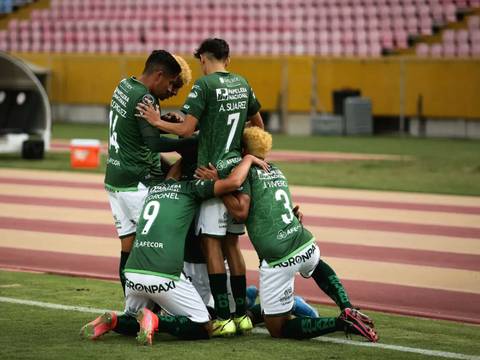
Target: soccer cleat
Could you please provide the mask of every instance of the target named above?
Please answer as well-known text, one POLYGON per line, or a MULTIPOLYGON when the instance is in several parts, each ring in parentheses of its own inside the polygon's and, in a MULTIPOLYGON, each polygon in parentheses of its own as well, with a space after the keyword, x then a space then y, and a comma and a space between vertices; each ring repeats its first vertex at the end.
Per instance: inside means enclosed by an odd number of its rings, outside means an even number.
POLYGON ((145 345, 152 345, 153 340, 153 336, 155 332, 158 328, 159 321, 157 316, 147 308, 143 308, 143 309, 139 311, 136 318, 140 326, 140 329, 137 335, 137 340, 140 344, 145 345))
POLYGON ((250 285, 252 286, 248 286, 246 290, 246 304, 247 308, 250 308, 255 305, 257 296, 258 296, 258 290, 256 286, 254 285, 250 285))
POLYGON ((352 315, 356 317, 360 320, 367 325, 372 328, 374 328, 374 323, 372 319, 368 316, 365 314, 361 312, 359 308, 352 308, 352 315))
POLYGON ((107 312, 102 315, 98 317, 94 320, 83 326, 80 331, 80 336, 85 337, 83 338, 94 340, 98 338, 104 334, 115 328, 117 321, 117 317, 116 313, 112 312, 107 312))
POLYGON ((317 311, 305 301, 302 297, 298 296, 294 296, 294 304, 292 310, 292 314, 297 317, 308 317, 312 318, 319 317, 319 315, 317 311))
POLYGON ((251 320, 249 316, 245 315, 242 316, 233 318, 236 329, 236 333, 240 335, 246 335, 250 334, 253 328, 253 325, 251 320))
POLYGON ((229 337, 235 335, 237 329, 233 320, 234 319, 220 320, 217 319, 213 321, 212 328, 212 337, 229 337))
POLYGON ((358 314, 358 310, 350 308, 345 308, 342 312, 338 318, 346 324, 345 330, 346 334, 353 333, 362 336, 366 338, 371 342, 377 342, 379 338, 375 330, 369 326, 361 320, 361 316, 358 314))

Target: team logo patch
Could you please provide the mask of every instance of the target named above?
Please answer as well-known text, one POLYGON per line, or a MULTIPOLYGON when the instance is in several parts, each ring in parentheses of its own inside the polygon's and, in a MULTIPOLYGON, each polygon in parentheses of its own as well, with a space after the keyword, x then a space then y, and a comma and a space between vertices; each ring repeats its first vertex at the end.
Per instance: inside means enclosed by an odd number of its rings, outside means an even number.
POLYGON ((188 98, 196 98, 198 97, 198 93, 195 91, 191 91, 188 96, 188 98))
POLYGON ((153 105, 155 101, 154 97, 150 94, 145 94, 142 98, 141 102, 147 105, 153 105))
POLYGON ((290 287, 284 291, 283 295, 279 300, 282 305, 286 305, 290 303, 292 301, 293 297, 293 289, 290 287))

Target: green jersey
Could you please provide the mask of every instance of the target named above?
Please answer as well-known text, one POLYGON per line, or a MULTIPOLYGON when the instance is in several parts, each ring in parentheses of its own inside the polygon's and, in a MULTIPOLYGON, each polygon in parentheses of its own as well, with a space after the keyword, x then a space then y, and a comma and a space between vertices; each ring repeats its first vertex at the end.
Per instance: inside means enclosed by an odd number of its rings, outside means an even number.
POLYGON ((151 94, 145 85, 133 77, 122 80, 114 91, 110 106, 109 121, 109 133, 108 156, 106 168, 105 185, 107 189, 117 191, 127 191, 136 190, 140 182, 147 185, 152 181, 162 179, 164 175, 160 167, 159 154, 151 151, 147 146, 142 135, 142 129, 149 128, 149 133, 155 133, 160 136, 159 130, 150 125, 145 120, 141 120, 133 115, 137 112, 136 107, 139 102, 158 105, 158 99, 151 94))
POLYGON ((293 213, 291 196, 286 178, 281 171, 275 165, 271 164, 269 173, 257 167, 251 167, 247 181, 244 183, 242 192, 250 195, 250 205, 249 214, 246 224, 249 237, 260 259, 266 260, 269 265, 273 266, 282 262, 313 242, 314 237, 309 231, 305 229, 293 213))
POLYGON ((207 166, 210 162, 217 167, 221 178, 226 177, 234 166, 241 161, 241 140, 245 124, 248 118, 259 111, 260 105, 247 81, 242 77, 236 74, 225 72, 217 72, 203 77, 196 81, 182 108, 183 112, 191 115, 198 119, 200 132, 199 137, 198 166, 207 166))
POLYGON ((151 186, 138 222, 136 238, 125 268, 125 272, 129 272, 155 275, 174 279, 178 279, 183 268, 185 240, 191 224, 202 200, 214 197, 214 180, 200 180, 184 181, 168 180, 157 185, 151 186))

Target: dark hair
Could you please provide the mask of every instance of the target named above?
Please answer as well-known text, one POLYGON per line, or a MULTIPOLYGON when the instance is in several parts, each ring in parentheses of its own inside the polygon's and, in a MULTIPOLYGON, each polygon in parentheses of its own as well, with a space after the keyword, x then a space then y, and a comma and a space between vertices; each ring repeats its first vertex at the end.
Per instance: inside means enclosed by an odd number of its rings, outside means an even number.
POLYGON ((199 47, 195 52, 194 55, 197 59, 201 57, 199 56, 206 53, 218 60, 224 60, 228 58, 229 54, 229 45, 225 40, 217 38, 208 38, 201 43, 199 47))
POLYGON ((173 56, 168 52, 164 50, 154 50, 149 56, 146 61, 145 66, 143 73, 147 75, 160 70, 164 72, 170 76, 175 76, 181 73, 181 67, 173 56))

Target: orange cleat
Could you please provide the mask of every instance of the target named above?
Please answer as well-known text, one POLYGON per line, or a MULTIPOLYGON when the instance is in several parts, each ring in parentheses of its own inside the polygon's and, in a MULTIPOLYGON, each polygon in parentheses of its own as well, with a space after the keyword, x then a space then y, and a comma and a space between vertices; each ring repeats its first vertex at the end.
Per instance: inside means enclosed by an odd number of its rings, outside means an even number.
POLYGON ((113 312, 107 312, 102 315, 98 317, 94 320, 83 326, 80 331, 80 336, 81 336, 87 339, 94 340, 115 328, 117 321, 117 314, 113 312))

